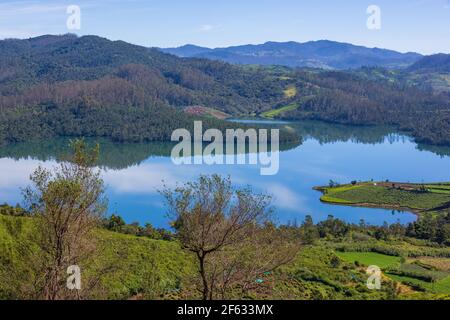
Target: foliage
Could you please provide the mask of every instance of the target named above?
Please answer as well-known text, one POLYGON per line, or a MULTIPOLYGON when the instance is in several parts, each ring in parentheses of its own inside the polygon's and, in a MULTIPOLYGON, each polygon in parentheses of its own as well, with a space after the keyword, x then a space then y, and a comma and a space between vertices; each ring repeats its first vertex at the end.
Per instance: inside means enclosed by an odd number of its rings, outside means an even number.
POLYGON ((29 205, 29 210, 37 221, 37 230, 35 242, 41 249, 41 255, 34 257, 27 257, 32 259, 36 275, 36 292, 29 292, 30 297, 49 300, 80 298, 84 291, 67 291, 65 275, 68 267, 83 265, 89 257, 96 254, 96 246, 92 232, 96 227, 106 208, 103 196, 104 188, 99 172, 92 168, 98 156, 98 147, 87 151, 84 141, 78 140, 72 143, 73 155, 69 162, 60 164, 59 168, 50 171, 40 167, 30 176, 33 185, 24 190, 25 199, 29 205))
POLYGON ((253 286, 256 278, 266 272, 271 272, 280 266, 288 263, 296 255, 298 243, 289 239, 270 222, 270 197, 263 194, 256 194, 249 188, 240 189, 233 187, 229 178, 222 178, 216 174, 211 176, 200 176, 198 181, 187 183, 174 189, 166 189, 161 192, 167 203, 168 215, 173 221, 173 225, 177 232, 177 237, 185 249, 193 253, 196 257, 200 284, 199 289, 204 300, 211 300, 219 297, 223 299, 229 296, 231 290, 238 285, 245 292, 253 286))
MULTIPOLYGON (((234 128, 238 125, 207 117, 200 117, 184 113, 180 107, 197 106, 211 107, 231 114, 251 113, 283 99, 283 84, 278 84, 271 73, 248 70, 218 62, 180 59, 158 51, 121 42, 114 42, 94 36, 77 37, 72 35, 59 36, 46 36, 24 40, 7 40, 0 42, 0 72, 3 76, 0 80, 0 143, 8 143, 56 136, 89 137, 109 137, 116 141, 140 142, 145 141, 169 141, 173 130, 180 128, 192 129, 193 119, 203 119, 205 128, 234 128)), ((298 137, 289 132, 282 132, 281 139, 287 141, 298 141, 298 137)))
MULTIPOLYGON (((196 106, 215 109, 233 116, 251 116, 263 114, 288 119, 314 119, 345 124, 368 125, 373 124, 394 125, 412 133, 418 142, 450 146, 450 104, 448 95, 431 93, 419 87, 367 77, 364 72, 338 72, 310 70, 292 70, 280 67, 234 66, 222 62, 199 59, 182 59, 151 49, 92 36, 77 37, 73 35, 45 36, 24 40, 5 40, 0 42, 0 131, 0 144, 59 136, 109 137, 117 141, 168 141, 174 128, 192 128, 192 121, 199 116, 185 114, 181 108, 196 106)), ((204 127, 224 129, 232 124, 206 117, 204 127)), ((283 141, 299 140, 287 131, 281 135, 283 141)))

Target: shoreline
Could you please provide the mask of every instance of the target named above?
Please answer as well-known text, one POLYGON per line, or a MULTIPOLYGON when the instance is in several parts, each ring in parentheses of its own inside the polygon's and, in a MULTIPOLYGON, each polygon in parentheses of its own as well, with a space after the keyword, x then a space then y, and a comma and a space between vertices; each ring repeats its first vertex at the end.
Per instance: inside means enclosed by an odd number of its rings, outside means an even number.
POLYGON ((364 182, 353 185, 354 184, 345 184, 334 187, 324 186, 317 186, 313 187, 313 190, 323 193, 319 200, 325 204, 352 207, 369 208, 389 210, 394 210, 402 212, 407 212, 416 215, 419 219, 424 213, 431 212, 435 212, 439 213, 450 205, 450 202, 446 204, 435 207, 418 209, 406 205, 383 203, 377 203, 365 201, 357 202, 345 199, 346 198, 339 198, 339 190, 338 194, 328 193, 331 190, 341 188, 350 188, 347 190, 356 190, 361 187, 388 188, 393 188, 392 185, 399 189, 392 189, 395 190, 399 190, 407 192, 411 192, 421 187, 428 186, 433 186, 448 185, 448 183, 413 183, 391 182, 364 182), (334 198, 338 201, 333 201, 334 198))

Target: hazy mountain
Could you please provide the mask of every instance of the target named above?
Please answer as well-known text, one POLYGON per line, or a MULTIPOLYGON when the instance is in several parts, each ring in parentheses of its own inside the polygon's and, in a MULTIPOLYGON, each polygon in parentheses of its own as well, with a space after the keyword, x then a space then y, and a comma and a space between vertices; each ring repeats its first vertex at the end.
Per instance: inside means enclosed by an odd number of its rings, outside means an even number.
POLYGON ((166 53, 172 54, 181 57, 193 57, 204 54, 209 52, 213 52, 215 50, 209 48, 192 45, 188 44, 177 48, 174 48, 160 49, 166 53))
POLYGON ((344 43, 325 40, 302 43, 292 42, 269 42, 259 45, 246 45, 212 49, 191 45, 187 45, 177 48, 161 49, 162 51, 182 57, 190 57, 205 58, 239 64, 281 65, 292 67, 314 67, 328 69, 349 69, 358 68, 364 66, 376 66, 388 68, 402 68, 407 67, 418 61, 422 56, 416 53, 401 53, 387 49, 371 48, 344 43))
POLYGON ((450 72, 450 54, 436 54, 434 55, 426 56, 419 60, 407 69, 410 71, 427 72, 450 72))

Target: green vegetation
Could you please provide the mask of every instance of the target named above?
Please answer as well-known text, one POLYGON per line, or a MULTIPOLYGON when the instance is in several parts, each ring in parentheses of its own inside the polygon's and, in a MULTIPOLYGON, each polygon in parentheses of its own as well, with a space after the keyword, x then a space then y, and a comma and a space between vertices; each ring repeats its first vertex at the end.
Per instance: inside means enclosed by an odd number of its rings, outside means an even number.
MULTIPOLYGON (((5 40, 0 42, 0 71, 4 76, 0 81, 0 144, 61 136, 78 137, 105 137, 119 142, 123 141, 134 142, 169 141, 173 130, 180 128, 191 130, 195 119, 202 119, 204 129, 215 128, 222 130, 239 126, 222 120, 183 113, 183 107, 200 106, 221 111, 221 115, 228 114, 238 115, 251 114, 256 110, 268 109, 271 105, 284 101, 285 84, 275 80, 280 76, 276 71, 252 70, 213 61, 180 59, 157 50, 133 45, 119 41, 115 42, 93 36, 77 37, 73 35, 58 36, 44 36, 26 40, 5 40)), ((294 133, 281 132, 281 141, 300 140, 294 133)))
MULTIPOLYGON (((450 100, 447 95, 433 93, 416 86, 379 79, 378 74, 396 76, 385 71, 370 77, 360 72, 335 72, 315 70, 295 70, 280 67, 236 66, 220 62, 201 59, 182 59, 151 49, 92 36, 77 37, 73 35, 45 36, 24 40, 5 40, 0 42, 0 71, 3 76, 0 80, 0 143, 4 144, 58 136, 81 137, 106 137, 118 141, 144 142, 149 141, 168 141, 173 130, 177 128, 191 129, 193 120, 198 119, 199 115, 188 115, 181 110, 191 105, 214 109, 233 116, 249 117, 270 112, 266 116, 287 119, 312 119, 344 124, 367 125, 393 125, 412 134, 418 142, 450 146, 450 100)), ((223 121, 200 116, 204 121, 205 129, 213 127, 220 129, 234 126, 223 121)), ((288 133, 281 135, 283 141, 292 141, 293 137, 288 133)))
POLYGON ((446 294, 450 291, 450 276, 445 279, 439 281, 434 283, 427 282, 416 278, 411 277, 392 274, 388 274, 389 277, 394 280, 404 284, 409 285, 417 290, 426 291, 437 293, 446 294))
MULTIPOLYGON (((233 185, 229 179, 218 176, 201 176, 198 180, 162 190, 173 231, 155 229, 150 225, 126 224, 118 214, 104 219, 102 215, 104 209, 103 182, 94 164, 99 152, 98 146, 90 151, 82 140, 72 142, 74 153, 70 159, 49 171, 39 167, 31 176, 32 186, 25 189, 26 209, 4 205, 0 206, 0 299, 224 299, 425 299, 450 298, 449 284, 450 270, 450 215, 443 208, 437 215, 425 214, 417 221, 406 226, 399 224, 372 226, 362 221, 357 225, 344 222, 331 216, 315 225, 309 215, 302 224, 276 225, 271 221, 270 196, 254 193, 250 187, 240 188, 233 185), (366 265, 376 265, 382 268, 385 277, 381 290, 368 290, 367 285, 366 265), (66 290, 67 266, 78 265, 82 270, 84 286, 78 291, 66 290)), ((420 185, 396 184, 396 190, 437 194, 426 189, 446 191, 449 183, 420 185)), ((331 180, 329 188, 339 194, 353 192, 368 185, 355 182, 349 185, 340 186, 331 180)), ((393 188, 385 183, 373 187, 393 188)))
POLYGON ((341 204, 383 207, 388 208, 409 209, 415 212, 419 213, 427 211, 434 211, 438 212, 447 210, 450 206, 449 184, 412 184, 389 182, 367 182, 340 186, 322 187, 315 188, 325 193, 320 200, 327 202, 341 204))
MULTIPOLYGON (((375 265, 382 269, 389 278, 400 283, 410 286, 419 291, 426 291, 441 294, 448 294, 450 291, 450 270, 444 271, 436 270, 428 266, 424 267, 414 263, 402 263, 402 259, 397 256, 392 256, 371 252, 338 252, 337 255, 344 260, 354 264, 368 266, 375 265)), ((450 259, 446 259, 446 261, 450 261, 450 259)))
MULTIPOLYGON (((298 102, 299 107, 279 115, 280 119, 301 120, 306 119, 319 120, 336 123, 358 125, 394 125, 401 130, 405 130, 415 137, 417 142, 442 145, 450 145, 450 107, 448 95, 442 94, 435 94, 423 88, 395 80, 390 81, 373 75, 368 76, 363 72, 317 72, 297 71, 293 77, 299 93, 290 103, 298 102), (308 96, 313 96, 302 104, 302 99, 308 96), (395 101, 395 108, 388 107, 395 101)), ((384 70, 388 77, 394 77, 389 71, 384 70)))
POLYGON ((385 255, 373 252, 338 252, 337 255, 342 259, 348 262, 361 264, 365 266, 377 265, 379 267, 383 269, 400 266, 400 257, 392 256, 385 255))
POLYGON ((291 86, 289 87, 283 91, 284 93, 284 97, 290 99, 288 98, 292 98, 296 96, 297 94, 297 88, 295 86, 291 86))
MULTIPOLYGON (((263 112, 260 117, 271 119, 278 117, 280 117, 284 114, 297 109, 303 104, 314 97, 315 96, 304 96, 306 97, 302 97, 299 101, 293 102, 285 106, 278 107, 278 108, 263 112)), ((287 94, 286 92, 291 92, 291 95, 293 90, 287 89, 284 93, 287 94)), ((297 94, 296 90, 295 93, 291 98, 294 98, 297 94)))
MULTIPOLYGON (((131 236, 99 229, 96 233, 97 244, 101 249, 99 254, 85 265, 88 273, 98 270, 112 270, 101 277, 102 285, 89 295, 89 298, 112 299, 128 299, 140 294, 143 298, 154 299, 161 298, 161 295, 177 292, 180 287, 182 279, 186 279, 194 273, 194 265, 189 257, 176 242, 154 240, 143 237, 131 236)), ((0 286, 0 299, 22 299, 26 297, 19 286, 26 283, 31 271, 22 251, 24 247, 33 247, 33 233, 36 227, 34 218, 4 216, 0 215, 0 278, 2 282, 0 286), (14 278, 19 272, 23 274, 22 278, 14 278), (12 272, 13 268, 17 272, 12 272)), ((41 254, 36 247, 35 255, 41 254)))
MULTIPOLYGON (((317 240, 314 244, 305 246, 292 262, 272 272, 259 276, 264 281, 254 286, 243 296, 237 291, 231 293, 232 297, 239 299, 382 299, 408 299, 420 297, 427 299, 435 299, 439 293, 450 295, 449 278, 442 278, 433 283, 415 277, 386 273, 390 279, 411 286, 409 290, 400 293, 395 283, 384 279, 381 291, 368 290, 366 286, 367 276, 363 266, 377 265, 384 269, 398 267, 402 261, 401 255, 396 256, 371 252, 370 243, 377 245, 381 242, 387 249, 404 248, 405 252, 420 253, 420 257, 408 259, 408 264, 413 265, 416 260, 435 261, 444 267, 450 265, 450 251, 446 248, 435 248, 429 243, 413 244, 398 240, 378 241, 369 236, 363 241, 361 237, 363 228, 355 226, 342 237, 336 237, 324 231, 326 224, 317 225, 324 237, 317 240), (353 250, 355 245, 366 245, 363 251, 341 251, 345 248, 353 250), (447 258, 433 258, 444 253, 447 252, 447 258), (428 295, 422 295, 423 290, 428 295)), ((87 264, 87 273, 102 269, 113 268, 101 278, 101 286, 91 294, 90 298, 111 299, 201 299, 194 288, 192 280, 196 275, 197 271, 194 257, 183 249, 177 240, 155 240, 144 236, 128 235, 102 229, 97 229, 96 236, 101 250, 91 263, 87 264), (90 272, 91 265, 95 270, 90 272)), ((32 235, 35 230, 35 219, 30 217, 0 216, 0 270, 8 270, 12 268, 27 273, 27 259, 21 253, 24 247, 33 247, 32 235)), ((11 278, 11 274, 2 276, 0 271, 0 299, 11 298, 20 299, 18 281, 25 283, 26 279, 11 278)), ((293 232, 298 229, 302 234, 304 229, 291 227, 286 227, 293 232)))
POLYGON ((292 110, 294 110, 299 107, 297 103, 292 103, 290 104, 273 110, 267 111, 261 114, 262 117, 272 119, 279 115, 283 113, 292 110))

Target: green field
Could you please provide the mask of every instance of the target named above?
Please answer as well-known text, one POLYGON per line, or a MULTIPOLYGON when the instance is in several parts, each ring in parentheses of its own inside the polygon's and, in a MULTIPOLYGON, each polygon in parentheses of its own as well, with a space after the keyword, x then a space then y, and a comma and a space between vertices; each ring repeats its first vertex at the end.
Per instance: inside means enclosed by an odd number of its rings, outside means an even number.
POLYGON ((398 282, 405 284, 410 284, 415 285, 433 293, 446 294, 450 294, 450 276, 446 278, 435 283, 426 282, 412 277, 395 275, 391 274, 387 274, 388 277, 398 282))
POLYGON ((424 185, 384 183, 360 183, 353 185, 346 185, 335 187, 320 187, 315 189, 323 191, 322 201, 326 202, 342 204, 357 205, 397 208, 408 208, 417 212, 428 210, 432 210, 446 205, 450 205, 450 186, 447 184, 433 184, 424 185))
POLYGON ((400 257, 386 255, 373 252, 336 252, 337 256, 346 261, 353 263, 358 262, 363 265, 368 266, 375 265, 382 269, 400 266, 400 257))
MULTIPOLYGON (((302 97, 297 101, 281 107, 261 113, 260 117, 271 119, 275 118, 289 111, 292 111, 297 109, 304 103, 313 97, 314 96, 306 96, 302 97)), ((297 90, 294 86, 285 90, 284 94, 286 98, 292 98, 296 96, 297 94, 297 90)))
MULTIPOLYGON (((104 299, 127 299, 137 297, 145 299, 200 299, 199 295, 192 285, 192 280, 197 271, 193 257, 181 248, 176 241, 153 240, 148 238, 126 235, 98 229, 97 234, 100 249, 98 255, 87 265, 80 267, 88 274, 111 266, 112 271, 101 276, 101 290, 93 292, 89 298, 104 299)), ((389 290, 371 291, 365 286, 366 278, 365 272, 353 264, 339 263, 332 262, 336 256, 334 250, 324 243, 316 246, 307 246, 302 249, 295 260, 272 273, 261 275, 263 282, 260 287, 256 287, 246 294, 245 299, 366 299, 376 300, 389 298, 389 290)), ((0 216, 0 299, 20 299, 21 295, 17 290, 24 284, 32 283, 32 279, 22 275, 30 275, 28 254, 23 254, 22 248, 33 248, 34 253, 40 255, 39 251, 30 240, 34 230, 33 218, 0 216)), ((236 295, 235 299, 242 299, 242 296, 236 295)))
POLYGON ((298 108, 298 104, 296 103, 292 103, 290 104, 277 109, 267 111, 261 114, 262 117, 272 119, 288 111, 294 110, 298 108))
POLYGON ((367 266, 375 265, 382 269, 388 277, 398 282, 408 285, 412 285, 429 292, 441 294, 450 294, 450 273, 441 271, 431 271, 418 266, 414 264, 409 264, 407 263, 401 264, 401 258, 396 256, 392 256, 371 252, 336 252, 336 255, 345 261, 352 263, 358 262, 360 264, 367 266), (436 275, 437 281, 434 282, 426 281, 420 278, 421 275, 436 275), (406 275, 402 275, 390 273, 390 270, 399 270, 406 273, 406 275), (416 272, 417 275, 407 275, 409 271, 411 273, 416 272))

